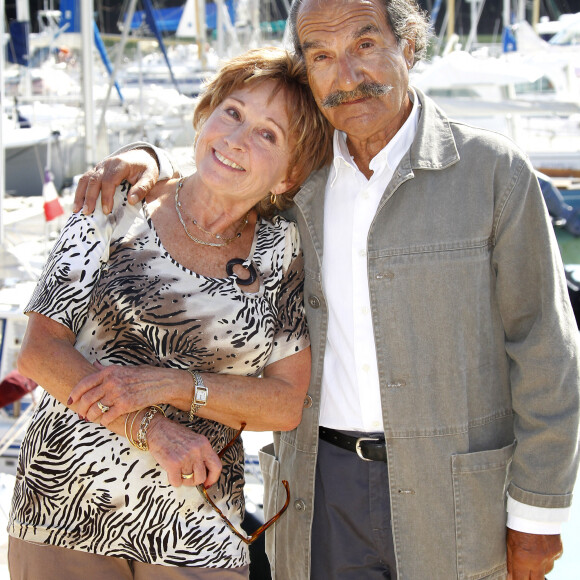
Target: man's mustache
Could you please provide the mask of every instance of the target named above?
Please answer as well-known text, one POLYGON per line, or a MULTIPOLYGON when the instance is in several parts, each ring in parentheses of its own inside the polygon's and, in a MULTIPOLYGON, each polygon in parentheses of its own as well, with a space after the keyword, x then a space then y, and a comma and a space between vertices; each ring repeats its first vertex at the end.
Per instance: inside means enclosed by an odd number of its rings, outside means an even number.
POLYGON ((390 92, 393 88, 391 85, 369 82, 362 82, 357 88, 352 91, 345 91, 339 90, 332 93, 325 97, 321 103, 322 108, 331 108, 336 107, 346 102, 357 100, 363 98, 372 98, 384 96, 390 92))

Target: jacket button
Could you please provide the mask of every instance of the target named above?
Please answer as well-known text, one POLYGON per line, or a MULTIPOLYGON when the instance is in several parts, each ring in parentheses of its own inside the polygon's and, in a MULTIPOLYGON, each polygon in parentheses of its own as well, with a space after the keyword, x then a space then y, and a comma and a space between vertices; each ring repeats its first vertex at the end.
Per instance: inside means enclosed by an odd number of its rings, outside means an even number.
POLYGON ((301 512, 305 511, 306 509, 306 505, 304 501, 305 500, 299 499, 294 502, 294 507, 296 511, 301 512))
POLYGON ((304 400, 304 408, 308 408, 312 407, 313 401, 310 395, 306 395, 305 399, 304 400))
POLYGON ((311 296, 308 298, 308 302, 311 307, 316 309, 320 307, 320 301, 318 297, 316 296, 311 296))

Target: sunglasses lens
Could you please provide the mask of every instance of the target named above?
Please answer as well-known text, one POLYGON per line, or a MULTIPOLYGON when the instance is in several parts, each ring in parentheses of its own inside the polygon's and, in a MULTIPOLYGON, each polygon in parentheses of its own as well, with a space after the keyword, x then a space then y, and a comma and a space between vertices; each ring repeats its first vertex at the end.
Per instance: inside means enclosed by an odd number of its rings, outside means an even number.
MULTIPOLYGON (((286 492, 286 500, 284 505, 280 511, 267 522, 266 522, 248 537, 242 532, 238 531, 235 527, 217 506, 209 496, 206 488, 202 485, 196 486, 208 505, 215 511, 234 534, 247 544, 251 544, 263 533, 277 521, 286 510, 289 504, 290 498, 289 483, 285 480, 281 480, 286 492)), ((222 450, 218 453, 218 458, 222 458, 226 450, 230 448, 237 440, 247 424, 242 423, 241 427, 231 441, 224 446, 222 450)))
POLYGON ((220 517, 232 532, 239 538, 248 545, 253 543, 256 540, 270 527, 279 519, 286 510, 289 504, 290 498, 289 484, 286 480, 282 480, 286 493, 286 500, 284 505, 281 510, 248 537, 245 533, 239 531, 215 504, 208 494, 206 488, 202 485, 197 486, 198 489, 206 502, 220 517))

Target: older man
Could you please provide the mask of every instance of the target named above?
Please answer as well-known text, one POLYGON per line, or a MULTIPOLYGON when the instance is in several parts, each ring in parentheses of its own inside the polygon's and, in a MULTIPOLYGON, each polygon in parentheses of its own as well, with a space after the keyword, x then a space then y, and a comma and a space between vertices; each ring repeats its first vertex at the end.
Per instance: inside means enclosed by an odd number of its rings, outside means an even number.
MULTIPOLYGON (((276 510, 282 498, 276 495, 279 479, 290 480, 294 505, 268 538, 273 575, 279 579, 351 579, 448 580, 454 578, 541 580, 561 553, 560 525, 567 517, 576 473, 579 410, 577 336, 558 251, 539 188, 528 161, 508 139, 449 120, 428 97, 409 87, 408 72, 426 49, 428 23, 412 0, 294 0, 290 21, 296 50, 304 59, 314 97, 335 129, 333 164, 311 177, 295 199, 294 215, 300 227, 305 257, 307 313, 312 342, 312 380, 301 424, 295 431, 275 435, 274 445, 262 452, 267 514, 276 510)), ((95 192, 103 185, 103 193, 128 174, 139 195, 157 176, 157 167, 146 167, 142 150, 97 166, 87 192, 87 211, 94 204, 95 192)))

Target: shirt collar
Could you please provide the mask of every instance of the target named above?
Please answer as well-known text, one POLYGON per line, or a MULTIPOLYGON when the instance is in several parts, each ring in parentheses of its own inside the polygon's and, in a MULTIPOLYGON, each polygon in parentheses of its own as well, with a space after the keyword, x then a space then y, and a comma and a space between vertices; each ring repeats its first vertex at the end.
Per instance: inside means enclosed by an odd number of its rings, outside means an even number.
MULTIPOLYGON (((420 103, 413 88, 409 86, 409 95, 413 105, 410 115, 400 129, 391 140, 371 161, 369 167, 376 174, 386 167, 394 170, 401 160, 404 154, 410 147, 416 135, 420 114, 420 103)), ((333 150, 334 154, 332 171, 328 181, 333 185, 341 169, 350 168, 356 172, 360 172, 353 159, 348 149, 345 132, 335 130, 333 138, 333 150)))

